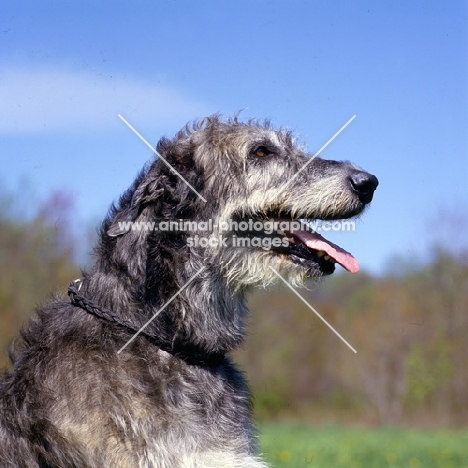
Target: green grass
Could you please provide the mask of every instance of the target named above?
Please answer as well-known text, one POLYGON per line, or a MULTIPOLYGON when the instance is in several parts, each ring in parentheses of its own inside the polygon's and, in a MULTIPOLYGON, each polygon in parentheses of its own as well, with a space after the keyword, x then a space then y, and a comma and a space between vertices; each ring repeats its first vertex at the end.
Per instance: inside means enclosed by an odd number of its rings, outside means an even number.
POLYGON ((398 468, 468 468, 468 432, 442 430, 428 431, 393 428, 347 428, 336 426, 314 427, 280 424, 264 424, 259 426, 261 447, 266 461, 276 468, 308 468, 383 468, 387 467, 398 468))

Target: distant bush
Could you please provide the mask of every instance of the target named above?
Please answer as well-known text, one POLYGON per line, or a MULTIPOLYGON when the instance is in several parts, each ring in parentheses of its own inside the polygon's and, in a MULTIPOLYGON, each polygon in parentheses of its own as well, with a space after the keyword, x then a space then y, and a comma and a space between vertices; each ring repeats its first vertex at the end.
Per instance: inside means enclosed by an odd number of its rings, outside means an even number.
POLYGON ((32 314, 36 306, 49 299, 50 295, 56 291, 65 292, 69 282, 79 276, 79 271, 73 260, 75 244, 70 226, 72 201, 69 196, 61 192, 56 192, 43 204, 38 207, 33 213, 26 216, 21 206, 7 195, 0 196, 0 263, 2 270, 2 278, 0 285, 0 368, 9 364, 6 351, 24 320, 32 314))
POLYGON ((436 248, 427 264, 409 267, 403 264, 400 271, 394 266, 392 272, 381 277, 373 277, 363 274, 354 276, 341 274, 300 293, 359 351, 355 355, 303 304, 288 290, 263 291, 255 292, 250 299, 252 314, 249 324, 249 335, 243 349, 234 355, 245 369, 256 399, 255 413, 261 420, 291 417, 307 420, 323 420, 346 421, 357 418, 362 421, 389 423, 443 424, 466 425, 468 421, 468 400, 465 395, 468 384, 468 367, 464 365, 468 351, 468 266, 466 252, 452 253, 436 248))

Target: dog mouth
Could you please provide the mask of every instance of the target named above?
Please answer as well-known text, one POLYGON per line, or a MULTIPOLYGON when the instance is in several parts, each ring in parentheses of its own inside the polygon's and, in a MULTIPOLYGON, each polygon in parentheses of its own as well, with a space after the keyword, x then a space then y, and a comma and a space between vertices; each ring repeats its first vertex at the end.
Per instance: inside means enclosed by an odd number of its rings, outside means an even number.
POLYGON ((269 250, 286 257, 292 262, 312 272, 320 269, 321 275, 328 275, 334 272, 337 263, 350 273, 357 273, 360 269, 357 259, 343 248, 331 242, 313 229, 314 220, 305 219, 277 218, 270 217, 260 221, 270 223, 276 228, 265 233, 254 231, 243 232, 243 236, 262 240, 269 239, 269 250))
POLYGON ((358 273, 360 268, 357 259, 351 254, 339 246, 328 240, 313 230, 301 230, 291 233, 292 237, 291 255, 301 258, 310 259, 319 265, 320 269, 325 273, 334 271, 336 262, 350 273, 358 273))

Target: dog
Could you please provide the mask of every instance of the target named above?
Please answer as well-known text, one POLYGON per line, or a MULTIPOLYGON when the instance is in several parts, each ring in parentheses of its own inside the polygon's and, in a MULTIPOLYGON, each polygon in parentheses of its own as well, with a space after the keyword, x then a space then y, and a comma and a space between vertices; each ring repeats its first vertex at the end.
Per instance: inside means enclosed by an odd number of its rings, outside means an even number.
POLYGON ((13 365, 0 382, 0 467, 30 468, 263 468, 268 465, 257 454, 256 436, 251 421, 251 398, 246 382, 227 354, 241 344, 245 334, 246 305, 245 296, 251 287, 266 287, 278 281, 278 274, 292 285, 300 285, 308 278, 318 278, 333 273, 337 262, 352 273, 358 270, 356 259, 309 228, 311 220, 343 220, 359 215, 371 201, 378 182, 376 177, 346 162, 329 161, 309 155, 286 129, 274 129, 269 122, 241 121, 236 117, 226 120, 215 115, 185 127, 172 139, 162 139, 157 146, 157 154, 111 209, 102 225, 93 268, 69 286, 69 299, 59 298, 39 309, 23 330, 11 353, 13 365))

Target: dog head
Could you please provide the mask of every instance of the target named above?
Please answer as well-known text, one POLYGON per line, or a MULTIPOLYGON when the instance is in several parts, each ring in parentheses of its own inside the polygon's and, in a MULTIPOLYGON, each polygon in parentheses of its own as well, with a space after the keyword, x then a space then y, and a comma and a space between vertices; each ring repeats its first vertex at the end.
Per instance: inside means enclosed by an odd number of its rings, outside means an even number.
POLYGON ((277 273, 284 273, 291 283, 300 284, 306 278, 332 274, 337 262, 352 273, 359 270, 358 262, 342 248, 328 241, 317 232, 317 220, 332 221, 348 219, 361 214, 371 200, 378 183, 377 178, 347 162, 330 161, 308 154, 302 146, 295 144, 290 131, 273 129, 269 123, 241 122, 236 118, 225 121, 213 116, 183 130, 172 140, 162 139, 156 147, 160 156, 145 169, 132 187, 122 198, 105 228, 107 235, 113 238, 131 234, 138 241, 150 242, 153 250, 167 243, 178 248, 178 262, 190 264, 196 257, 198 265, 204 264, 215 270, 236 287, 277 282, 277 273))

